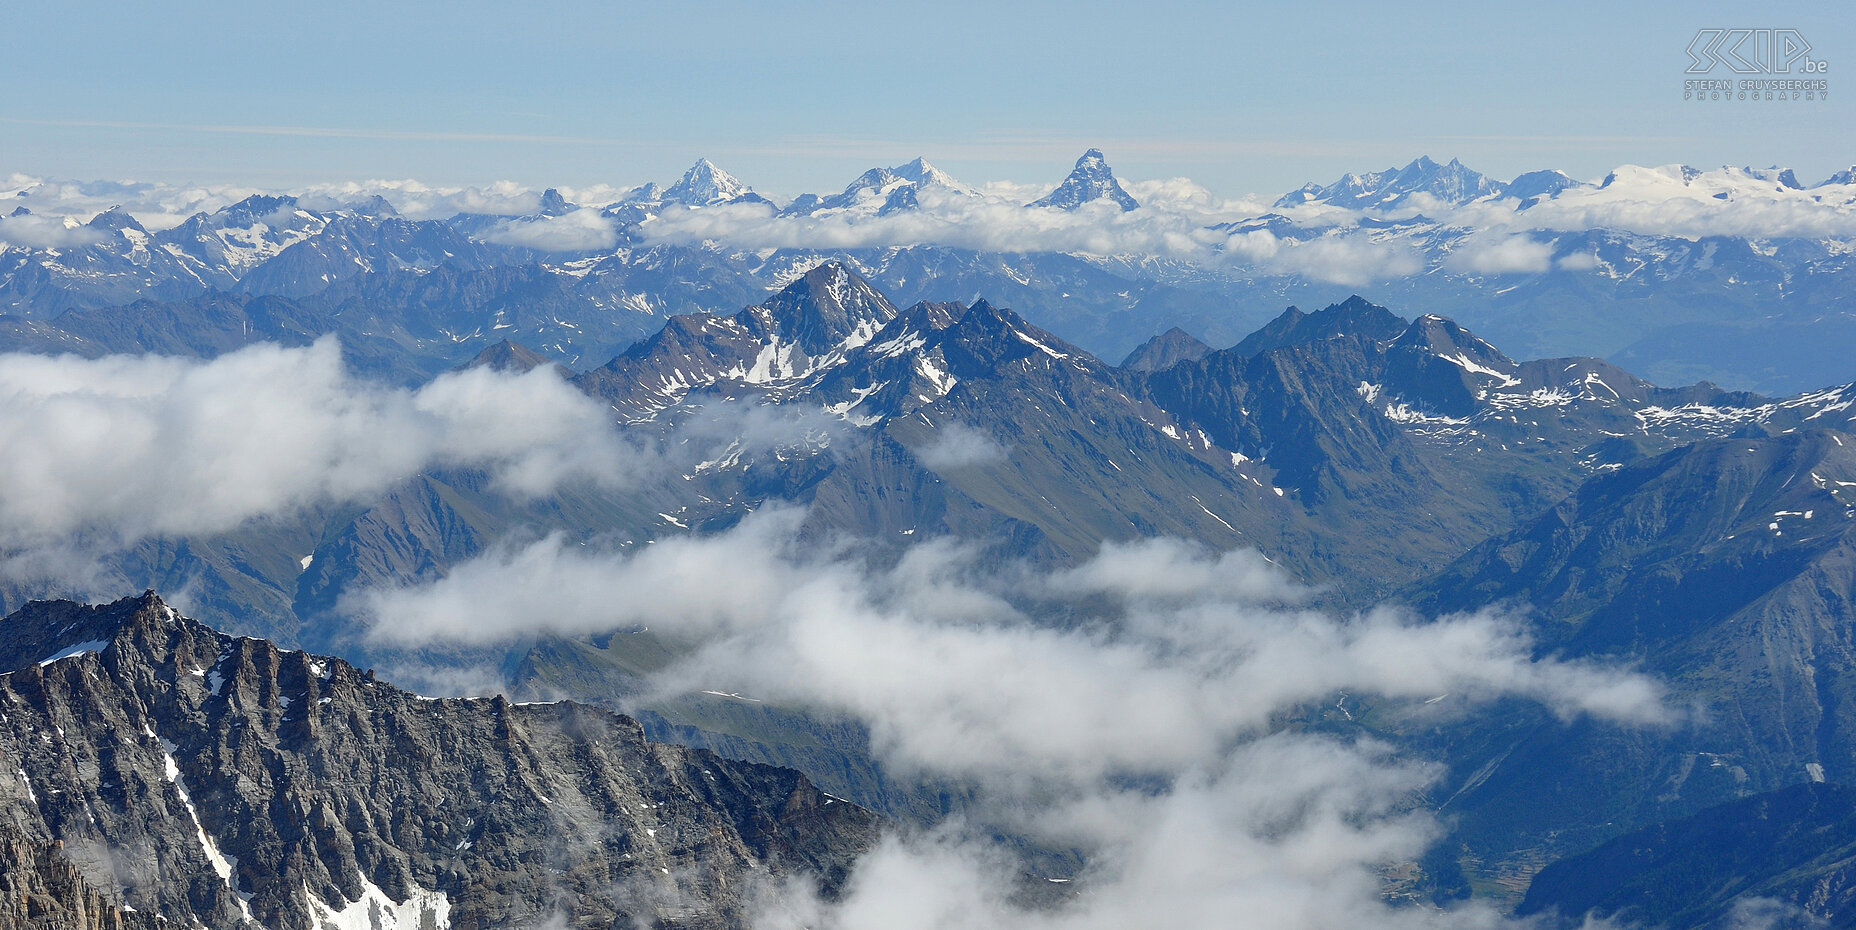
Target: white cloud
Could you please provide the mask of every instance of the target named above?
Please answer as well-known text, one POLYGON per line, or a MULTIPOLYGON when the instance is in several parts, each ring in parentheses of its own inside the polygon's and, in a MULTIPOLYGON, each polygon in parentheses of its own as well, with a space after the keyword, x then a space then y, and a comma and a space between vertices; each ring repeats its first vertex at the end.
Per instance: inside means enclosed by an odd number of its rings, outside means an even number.
POLYGON ((89 358, 0 355, 0 441, 9 453, 0 459, 0 548, 52 546, 79 533, 104 532, 123 542, 150 535, 223 531, 257 516, 285 513, 315 502, 362 500, 430 466, 461 465, 488 468, 500 486, 515 494, 542 494, 571 479, 621 483, 640 454, 614 431, 603 408, 544 367, 520 376, 479 369, 444 375, 413 392, 354 380, 342 367, 338 344, 330 336, 303 350, 257 345, 206 362, 153 356, 89 358))
POLYGON ((1267 273, 1301 275, 1318 281, 1354 286, 1415 274, 1424 267, 1424 260, 1411 245, 1396 240, 1380 238, 1366 232, 1335 228, 1308 239, 1279 237, 1268 230, 1252 230, 1231 235, 1225 243, 1226 259, 1250 264, 1267 273))
POLYGON ((557 217, 540 216, 506 220, 498 224, 481 237, 487 241, 501 244, 520 246, 546 251, 564 252, 609 249, 617 244, 618 234, 612 220, 602 215, 598 209, 581 208, 557 217))
MULTIPOLYGON (((1008 253, 1047 251, 1173 259, 1216 272, 1299 276, 1326 283, 1360 286, 1423 272, 1436 230, 1475 230, 1478 247, 1445 259, 1446 270, 1482 274, 1543 270, 1541 250, 1542 233, 1599 229, 1651 236, 1856 239, 1856 185, 1797 190, 1780 187, 1767 172, 1725 168, 1696 174, 1676 166, 1646 168, 1622 166, 1610 186, 1577 186, 1518 211, 1514 200, 1484 200, 1458 205, 1416 196, 1394 211, 1359 211, 1311 203, 1278 209, 1261 199, 1223 199, 1185 178, 1122 181, 1143 207, 1126 213, 1104 202, 1075 211, 1021 209, 1021 205, 1047 192, 1050 186, 987 182, 971 197, 933 188, 920 193, 920 209, 878 217, 865 208, 809 217, 784 217, 765 205, 736 204, 693 210, 669 208, 642 227, 649 241, 683 244, 711 243, 746 251, 779 248, 818 250, 934 245, 1008 253), (1298 231, 1281 235, 1259 230, 1228 237, 1209 227, 1270 214, 1283 215, 1298 231), (1384 229, 1363 221, 1411 220, 1419 212, 1430 222, 1384 229)), ((480 186, 433 186, 413 179, 376 179, 313 186, 297 193, 309 209, 339 209, 380 195, 410 219, 443 219, 462 212, 513 218, 484 234, 487 240, 559 251, 612 248, 617 236, 592 208, 620 200, 633 189, 606 185, 560 189, 565 198, 589 208, 562 218, 516 222, 539 212, 541 191, 507 180, 480 186)), ((215 210, 259 191, 231 185, 169 185, 141 182, 75 182, 15 174, 0 182, 0 203, 27 205, 38 218, 14 229, 14 244, 76 243, 84 234, 58 231, 66 217, 81 222, 112 206, 122 206, 152 230, 172 226, 194 212, 215 210)), ((1577 259, 1560 267, 1585 268, 1577 259)))
POLYGON ((1450 225, 1494 230, 1526 230, 1573 231, 1600 228, 1639 234, 1698 239, 1706 236, 1840 238, 1856 237, 1856 189, 1846 185, 1802 190, 1787 188, 1736 168, 1725 168, 1687 175, 1679 165, 1648 168, 1626 165, 1615 170, 1610 185, 1572 188, 1517 213, 1511 200, 1466 204, 1436 218, 1450 225))
POLYGON ((1457 244, 1445 261, 1446 267, 1459 272, 1478 274, 1535 273, 1547 271, 1552 266, 1552 242, 1538 240, 1526 234, 1506 235, 1476 234, 1457 244))
POLYGON ((1441 831, 1435 819, 1411 804, 1440 772, 1365 736, 1319 736, 1273 729, 1281 714, 1345 696, 1377 695, 1391 713, 1451 713, 1503 695, 1540 700, 1564 715, 1589 714, 1628 726, 1667 719, 1656 683, 1608 665, 1533 659, 1531 645, 1511 620, 1487 613, 1424 621, 1386 609, 1348 618, 1287 606, 1305 593, 1252 553, 1216 553, 1164 539, 1111 546, 1080 566, 1042 578, 1030 566, 989 564, 971 547, 941 539, 914 546, 894 565, 866 563, 854 541, 831 547, 801 536, 802 511, 767 507, 725 534, 660 541, 637 552, 592 552, 558 538, 499 551, 426 585, 360 594, 353 600, 383 643, 481 642, 542 631, 582 634, 645 622, 672 640, 697 644, 655 679, 665 695, 710 689, 851 715, 864 722, 885 765, 969 781, 981 801, 935 830, 892 836, 862 861, 841 901, 819 902, 793 886, 760 901, 766 926, 1045 928, 1071 930, 1149 925, 1224 926, 1237 913, 1270 927, 1497 927, 1503 920, 1480 905, 1441 912, 1384 905, 1378 869, 1418 858, 1441 831), (1047 910, 1013 904, 1018 864, 992 837, 1003 832, 1087 851, 1090 865, 1075 878, 1076 900, 1047 910))
POLYGON ((1310 591, 1293 583, 1256 550, 1241 549, 1218 553, 1198 544, 1176 539, 1158 538, 1119 543, 1105 542, 1097 556, 1079 566, 1054 573, 1049 579, 1050 591, 1111 594, 1124 601, 1203 600, 1210 597, 1239 601, 1292 604, 1305 600, 1310 591))
POLYGON ((1004 460, 1007 454, 1005 447, 986 433, 956 421, 946 423, 936 430, 930 442, 913 452, 923 465, 938 472, 994 463, 1004 460))
POLYGON ((967 197, 930 188, 919 195, 921 210, 896 212, 886 216, 845 212, 814 217, 781 216, 765 205, 737 204, 693 210, 670 209, 644 224, 640 232, 653 241, 687 244, 716 240, 738 249, 785 248, 821 249, 864 248, 929 244, 1001 252, 1067 251, 1101 255, 1144 254, 1206 258, 1222 236, 1204 227, 1230 217, 1184 210, 1147 209, 1125 212, 1107 202, 1090 203, 1075 211, 1023 209, 1016 197, 967 197))
POLYGON ((330 209, 380 196, 405 217, 416 220, 445 219, 460 213, 514 216, 533 214, 539 211, 541 192, 510 181, 499 181, 483 187, 434 187, 412 179, 390 180, 375 179, 313 186, 301 193, 305 204, 314 209, 330 209))
POLYGON ((133 215, 149 230, 161 230, 176 225, 194 213, 218 209, 263 191, 236 185, 177 185, 129 181, 80 181, 41 178, 14 173, 0 184, 0 203, 6 204, 0 213, 10 214, 16 206, 24 206, 37 216, 86 222, 97 214, 119 206, 133 215))
POLYGON ((32 215, 6 216, 0 213, 0 244, 33 249, 64 249, 102 244, 110 234, 63 219, 32 215))
POLYGON ((798 524, 798 511, 770 508, 722 537, 667 537, 630 556, 588 550, 559 534, 525 544, 500 546, 484 556, 454 567, 441 582, 427 587, 354 592, 348 608, 376 621, 369 637, 380 643, 413 644, 439 640, 475 644, 495 642, 534 628, 573 636, 597 633, 640 623, 697 635, 731 631, 742 617, 752 616, 759 604, 775 602, 790 592, 793 580, 780 553, 788 550, 798 524))

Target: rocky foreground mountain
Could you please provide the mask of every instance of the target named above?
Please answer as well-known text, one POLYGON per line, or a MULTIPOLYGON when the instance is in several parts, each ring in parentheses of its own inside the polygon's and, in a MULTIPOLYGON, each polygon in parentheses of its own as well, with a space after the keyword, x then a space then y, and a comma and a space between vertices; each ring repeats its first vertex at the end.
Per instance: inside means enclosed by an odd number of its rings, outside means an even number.
POLYGON ((631 719, 574 704, 516 705, 504 700, 431 700, 390 686, 348 663, 219 633, 177 614, 152 593, 102 606, 37 601, 0 622, 0 780, 0 855, 11 900, 0 904, 0 916, 23 913, 41 926, 83 928, 165 926, 263 927, 492 928, 561 920, 568 926, 739 926, 755 893, 786 877, 809 876, 830 894, 876 833, 872 814, 821 792, 798 773, 649 741, 631 719))

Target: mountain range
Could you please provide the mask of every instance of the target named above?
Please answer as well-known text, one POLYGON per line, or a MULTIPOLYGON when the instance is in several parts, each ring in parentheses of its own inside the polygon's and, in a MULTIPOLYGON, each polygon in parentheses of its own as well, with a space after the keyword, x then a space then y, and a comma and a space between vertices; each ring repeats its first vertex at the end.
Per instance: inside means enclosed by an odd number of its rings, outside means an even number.
POLYGON ((1577 920, 1590 910, 1695 927, 1728 919, 1756 893, 1822 919, 1843 915, 1839 866, 1796 837, 1835 826, 1856 753, 1849 726, 1856 417, 1848 275, 1855 186, 1843 175, 1809 187, 1783 169, 1622 168, 1592 183, 1544 170, 1503 181, 1427 157, 1240 207, 1189 207, 1168 184, 1123 184, 1094 148, 1042 197, 965 185, 921 159, 866 171, 841 191, 776 203, 704 158, 676 181, 585 206, 552 189, 514 213, 405 214, 380 196, 255 195, 154 230, 122 208, 68 221, 38 214, 30 188, 0 230, 0 350, 97 356, 152 353, 209 360, 261 342, 303 347, 334 334, 350 371, 408 387, 456 370, 551 371, 666 463, 625 486, 570 482, 544 498, 513 494, 482 467, 439 463, 356 500, 321 501, 220 532, 152 534, 97 553, 88 583, 115 592, 158 588, 217 630, 183 618, 151 595, 96 607, 32 599, 78 593, 15 577, 0 585, 4 757, 20 778, 0 795, 0 857, 25 914, 139 926, 148 912, 215 926, 247 914, 279 928, 358 919, 357 907, 408 925, 444 913, 454 926, 546 919, 570 899, 576 924, 610 919, 642 895, 662 921, 719 925, 740 919, 742 876, 811 873, 840 881, 882 817, 928 825, 972 802, 971 787, 884 766, 877 733, 801 704, 651 689, 652 674, 693 647, 650 631, 398 647, 374 637, 355 605, 370 592, 443 579, 463 564, 537 538, 621 551, 724 533, 770 505, 801 508, 803 544, 896 565, 923 542, 946 542, 1045 574, 1075 569, 1110 546, 1166 536, 1215 550, 1255 549, 1327 612, 1403 610, 1418 618, 1501 610, 1545 658, 1632 667, 1665 683, 1678 720, 1626 731, 1511 700, 1466 716, 1342 694, 1293 725, 1438 761, 1441 777, 1417 803, 1443 812, 1448 834, 1409 883, 1439 901, 1466 892, 1577 920), (468 668, 514 699, 423 701, 348 662, 422 686, 468 668), (1693 850, 1731 842, 1718 823, 1777 822, 1768 850, 1704 864, 1693 850), (1623 905, 1674 871, 1694 877, 1696 907, 1623 905), (346 790, 332 772, 362 772, 374 791, 346 790))
MULTIPOLYGON (((1848 777, 1856 747, 1840 720, 1856 676, 1842 631, 1851 612, 1850 531, 1856 516, 1856 385, 1771 397, 1710 386, 1660 387, 1595 357, 1517 361, 1455 321, 1430 313, 1407 318, 1356 296, 1310 313, 1292 307, 1226 349, 1169 329, 1113 365, 991 300, 898 303, 848 261, 822 261, 736 313, 682 313, 598 366, 555 369, 637 435, 678 443, 718 409, 756 409, 800 425, 771 446, 722 433, 645 488, 569 487, 541 502, 513 497, 470 468, 431 469, 358 506, 319 508, 225 533, 148 539, 104 559, 106 584, 188 591, 189 611, 231 631, 390 668, 495 667, 513 698, 629 706, 648 736, 807 771, 829 791, 904 822, 930 822, 962 804, 960 788, 886 770, 859 727, 797 707, 697 695, 641 697, 648 674, 685 646, 647 632, 580 639, 542 634, 492 646, 397 649, 368 638, 347 597, 375 588, 433 579, 507 541, 551 533, 634 546, 724 530, 770 502, 804 505, 808 540, 853 539, 877 559, 944 537, 1052 571, 1081 563, 1106 544, 1167 535, 1218 548, 1253 547, 1344 612, 1392 600, 1427 616, 1515 606, 1543 655, 1630 663, 1672 684, 1672 704, 1699 709, 1676 726, 1623 732, 1518 705, 1441 723, 1388 704, 1314 711, 1310 727, 1384 739, 1449 763, 1432 801, 1453 819, 1443 858, 1425 868, 1441 894, 1455 873, 1480 892, 1514 901, 1542 866, 1620 835, 1757 792, 1848 777)), ((461 364, 524 372, 557 363, 556 356, 503 339, 461 364)), ((327 864, 314 898, 335 909, 366 894, 327 864)), ((285 739, 288 658, 252 658, 275 673, 280 715, 264 724, 285 739)), ((226 320, 260 307, 301 307, 287 298, 223 299, 226 320)), ((276 890, 262 905, 276 914, 309 913, 310 899, 276 890)), ((407 886, 371 864, 362 874, 396 901, 407 886)), ((15 585, 4 594, 8 609, 53 610, 23 602, 37 592, 15 585)), ((17 653, 35 663, 60 647, 38 636, 17 653)), ((418 888, 450 894, 440 872, 419 872, 418 888)), ((237 895, 191 901, 188 908, 236 908, 237 895)), ((148 338, 200 335, 182 320, 148 338)), ((517 713, 480 701, 470 714, 517 713)))
POLYGON ((1369 284, 1379 299, 1451 316, 1520 354, 1601 356, 1661 382, 1709 379, 1734 388, 1789 393, 1848 378, 1841 352, 1854 332, 1846 301, 1854 190, 1838 176, 1808 188, 1783 169, 1620 168, 1596 182, 1538 170, 1502 183, 1459 163, 1429 160, 1309 186, 1264 205, 1194 206, 1162 197, 1141 205, 1093 148, 1060 185, 1025 208, 956 180, 922 159, 865 172, 840 191, 775 203, 705 159, 672 185, 633 188, 611 203, 582 206, 546 190, 516 213, 404 217, 381 196, 253 196, 152 231, 123 208, 70 217, 56 201, 39 204, 29 183, 10 193, 18 205, 0 223, 0 347, 97 353, 124 349, 121 329, 145 318, 186 320, 185 332, 154 348, 193 354, 237 340, 295 340, 303 334, 340 333, 354 362, 381 376, 416 383, 510 337, 575 368, 600 363, 684 312, 727 312, 765 298, 823 259, 844 260, 900 302, 988 299, 1021 308, 1031 321, 1104 357, 1120 358, 1154 333, 1176 325, 1219 343, 1237 340, 1289 303, 1328 305, 1369 284))

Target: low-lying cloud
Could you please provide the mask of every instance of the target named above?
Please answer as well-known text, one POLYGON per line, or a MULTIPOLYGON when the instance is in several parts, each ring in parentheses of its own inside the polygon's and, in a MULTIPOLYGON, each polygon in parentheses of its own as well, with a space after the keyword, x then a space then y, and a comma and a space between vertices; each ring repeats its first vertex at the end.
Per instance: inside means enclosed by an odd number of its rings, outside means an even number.
POLYGON ((914 451, 915 456, 923 465, 938 472, 985 465, 1003 461, 1007 455, 1007 449, 989 434, 953 420, 936 430, 931 441, 914 451))
POLYGON ((1353 286, 1415 274, 1424 268, 1424 258, 1409 243, 1379 238, 1366 232, 1335 228, 1308 238, 1280 237, 1268 230, 1252 230, 1231 235, 1225 245, 1225 262, 1239 266, 1248 265, 1266 273, 1299 275, 1323 282, 1353 286))
POLYGON ((1445 262, 1446 267, 1456 271, 1477 274, 1540 273, 1552 268, 1553 242, 1541 241, 1524 234, 1502 236, 1482 234, 1469 237, 1452 251, 1445 262))
POLYGON ((1487 927, 1502 921, 1477 905, 1446 912, 1385 906, 1378 869, 1419 858, 1441 828, 1415 801, 1441 771, 1361 732, 1315 735, 1280 730, 1271 723, 1292 710, 1367 695, 1413 713, 1450 714, 1502 697, 1539 700, 1564 717, 1590 715, 1620 726, 1655 726, 1669 719, 1657 683, 1611 665, 1536 659, 1520 625, 1494 612, 1426 620, 1386 608, 1344 618, 1297 606, 1309 593, 1252 552, 1216 553, 1168 539, 1108 546, 1094 559, 1058 573, 989 561, 970 546, 945 539, 922 542, 892 561, 869 561, 854 539, 835 546, 802 537, 803 511, 768 506, 721 535, 664 539, 639 551, 593 551, 558 537, 497 550, 425 585, 351 593, 345 607, 371 622, 375 643, 487 642, 544 632, 583 635, 642 624, 688 647, 653 681, 665 696, 710 689, 853 716, 864 723, 885 766, 969 782, 980 801, 934 830, 894 835, 860 864, 843 901, 820 902, 792 889, 768 899, 762 926, 1107 928, 1146 925, 1223 926, 1237 913, 1268 927, 1487 927), (1044 876, 1072 883, 1080 894, 1053 909, 1020 905, 1019 863, 991 837, 1004 832, 1088 854, 1083 873, 1044 876))
POLYGON ((624 482, 635 455, 615 432, 603 407, 567 384, 548 365, 522 376, 477 369, 444 375, 414 391, 356 380, 344 368, 337 342, 331 336, 303 349, 258 345, 207 361, 151 356, 0 356, 0 476, 0 548, 44 545, 85 531, 105 531, 122 541, 150 535, 222 532, 254 517, 281 513, 322 501, 359 501, 429 467, 456 466, 487 468, 498 485, 517 495, 540 495, 567 481, 624 482))
POLYGON ((1205 227, 1219 219, 1182 211, 1142 210, 1123 212, 1108 202, 1089 203, 1074 211, 1023 208, 1019 203, 931 190, 919 194, 921 209, 881 215, 844 213, 815 216, 784 216, 765 204, 734 204, 691 210, 671 207, 642 225, 640 232, 650 241, 684 245, 714 240, 745 251, 766 248, 831 249, 871 248, 927 244, 1008 253, 1059 251, 1105 255, 1132 254, 1206 257, 1223 235, 1205 227))
POLYGON ((570 252, 609 249, 617 244, 618 234, 612 220, 604 216, 597 209, 581 208, 556 217, 538 216, 504 220, 482 235, 485 240, 494 243, 519 246, 550 252, 570 252))
POLYGON ((15 216, 0 215, 0 246, 8 245, 32 249, 66 249, 100 244, 107 238, 107 234, 97 229, 71 223, 59 218, 43 217, 28 214, 15 216))

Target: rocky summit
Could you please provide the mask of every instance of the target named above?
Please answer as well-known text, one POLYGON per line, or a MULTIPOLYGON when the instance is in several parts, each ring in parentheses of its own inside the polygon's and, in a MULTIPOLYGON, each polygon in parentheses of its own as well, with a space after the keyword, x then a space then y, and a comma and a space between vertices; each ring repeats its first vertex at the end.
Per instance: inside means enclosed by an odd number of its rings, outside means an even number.
POLYGON ((517 705, 503 698, 430 700, 394 687, 340 660, 280 649, 268 641, 227 636, 182 616, 151 592, 98 607, 63 601, 32 602, 0 624, 0 872, 0 922, 65 929, 170 926, 309 928, 490 928, 554 923, 570 927, 740 926, 756 893, 798 878, 832 895, 879 826, 874 814, 819 791, 796 771, 721 759, 705 751, 649 742, 633 719, 569 703, 517 705))

